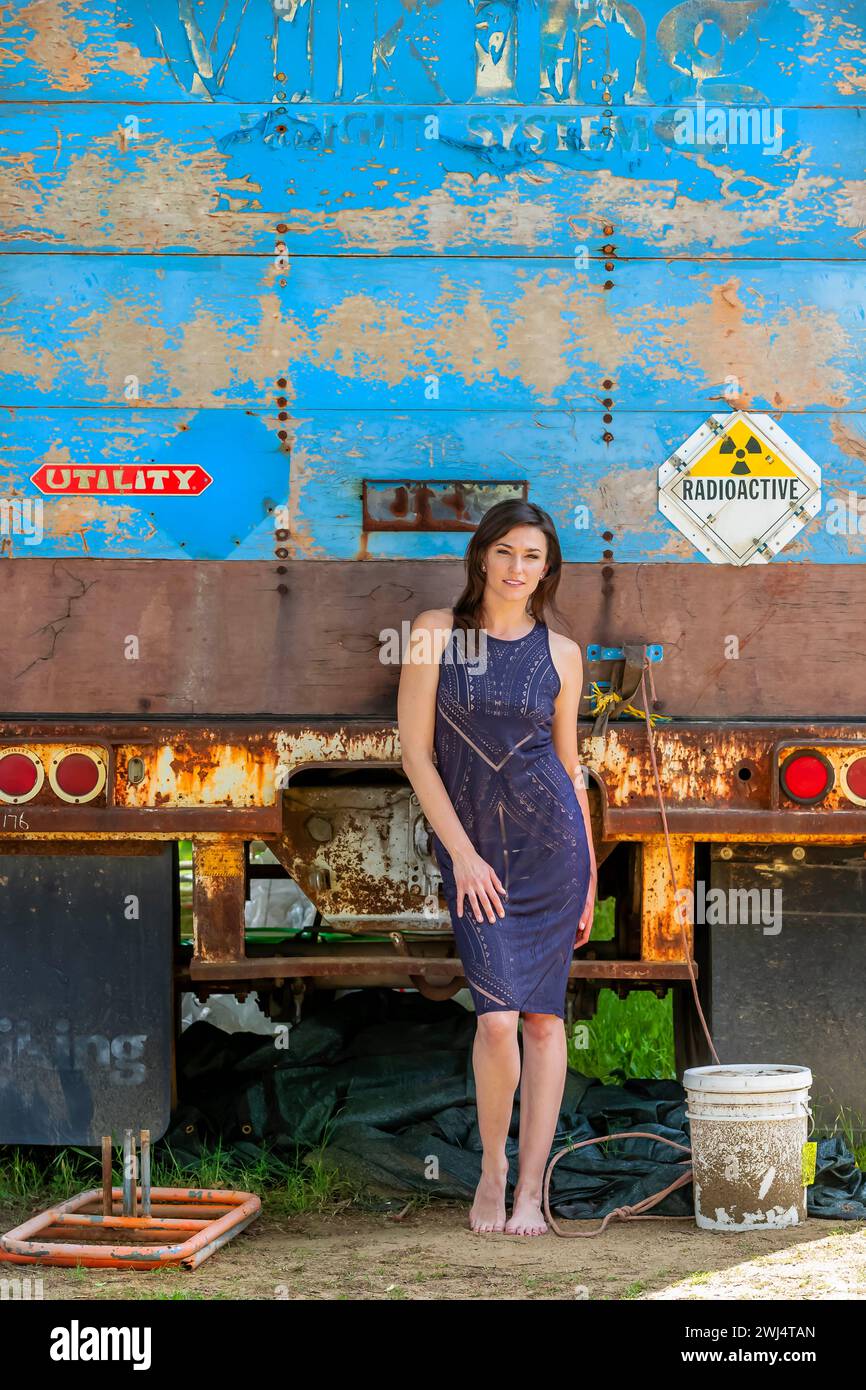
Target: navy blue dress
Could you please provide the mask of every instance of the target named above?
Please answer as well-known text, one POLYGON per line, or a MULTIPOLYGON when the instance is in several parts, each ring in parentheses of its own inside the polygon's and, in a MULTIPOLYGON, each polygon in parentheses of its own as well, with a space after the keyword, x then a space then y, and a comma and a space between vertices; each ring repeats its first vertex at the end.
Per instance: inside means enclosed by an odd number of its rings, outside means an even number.
POLYGON ((580 915, 589 888, 590 856, 581 808, 571 780, 552 743, 551 730, 555 699, 562 685, 551 657, 547 625, 538 622, 526 636, 511 640, 453 629, 442 655, 437 694, 434 745, 437 768, 460 821, 476 850, 492 867, 507 891, 504 917, 476 919, 469 899, 464 896, 464 915, 457 916, 455 882, 450 854, 434 832, 432 842, 464 971, 478 1013, 507 1010, 564 1015, 567 982, 580 915))

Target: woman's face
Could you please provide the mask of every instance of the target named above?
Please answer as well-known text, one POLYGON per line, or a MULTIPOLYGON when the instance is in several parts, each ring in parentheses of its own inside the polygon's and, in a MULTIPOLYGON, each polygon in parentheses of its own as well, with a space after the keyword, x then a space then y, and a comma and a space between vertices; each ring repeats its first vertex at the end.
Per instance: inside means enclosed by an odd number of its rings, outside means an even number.
POLYGON ((527 524, 514 527, 487 549, 484 559, 486 566, 486 581, 496 594, 509 598, 521 598, 525 602, 534 591, 543 576, 546 566, 547 537, 540 528, 527 524))

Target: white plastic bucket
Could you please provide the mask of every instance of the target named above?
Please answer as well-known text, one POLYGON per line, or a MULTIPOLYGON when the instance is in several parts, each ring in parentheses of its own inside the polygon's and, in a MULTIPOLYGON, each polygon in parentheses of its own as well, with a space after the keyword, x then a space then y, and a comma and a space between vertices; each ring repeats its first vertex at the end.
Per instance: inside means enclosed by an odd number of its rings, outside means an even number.
POLYGON ((806 1220, 806 1188, 803 1182, 803 1146, 808 1137, 811 1112, 808 1101, 813 1077, 809 1067, 779 1064, 726 1064, 686 1069, 683 1077, 691 1137, 695 1217, 698 1227, 719 1231, 739 1231, 762 1227, 787 1227, 806 1220))

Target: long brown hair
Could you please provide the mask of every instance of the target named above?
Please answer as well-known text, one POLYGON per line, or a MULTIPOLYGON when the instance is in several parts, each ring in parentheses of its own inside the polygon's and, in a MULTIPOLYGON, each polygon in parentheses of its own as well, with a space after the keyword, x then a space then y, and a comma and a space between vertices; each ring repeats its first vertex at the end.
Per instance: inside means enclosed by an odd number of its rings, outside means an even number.
POLYGON ((563 621, 554 600, 560 581, 562 566, 562 557, 555 525, 548 513, 535 504, 520 498, 505 500, 490 507, 484 514, 471 538, 464 556, 467 583, 452 608, 455 629, 466 631, 480 629, 479 617, 486 580, 481 564, 487 549, 515 526, 530 525, 542 530, 547 540, 546 573, 530 597, 527 610, 537 621, 546 622, 545 611, 549 607, 559 622, 563 621))

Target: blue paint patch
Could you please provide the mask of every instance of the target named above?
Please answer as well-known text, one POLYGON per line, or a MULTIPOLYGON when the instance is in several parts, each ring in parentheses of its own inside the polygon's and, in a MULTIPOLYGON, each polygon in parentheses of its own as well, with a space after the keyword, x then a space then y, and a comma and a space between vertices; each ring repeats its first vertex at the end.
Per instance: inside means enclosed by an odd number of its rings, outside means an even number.
POLYGON ((303 258, 284 274, 264 258, 59 256, 6 258, 0 268, 0 290, 7 309, 0 341, 10 344, 0 369, 0 399, 11 406, 41 406, 53 395, 69 406, 125 404, 131 375, 140 393, 137 408, 222 402, 261 407, 284 375, 290 408, 427 409, 432 417, 439 410, 601 406, 603 378, 615 380, 614 405, 635 409, 711 410, 730 397, 732 380, 755 409, 863 408, 866 396, 866 339, 863 334, 866 265, 813 262, 633 262, 606 285, 604 269, 548 260, 438 263, 378 258, 303 258))

